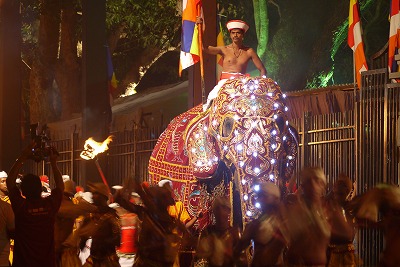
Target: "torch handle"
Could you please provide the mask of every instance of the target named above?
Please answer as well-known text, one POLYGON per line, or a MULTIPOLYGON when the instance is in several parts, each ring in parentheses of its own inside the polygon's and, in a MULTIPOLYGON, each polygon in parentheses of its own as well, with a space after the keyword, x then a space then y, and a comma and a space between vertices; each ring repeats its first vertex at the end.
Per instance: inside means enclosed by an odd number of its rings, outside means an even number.
POLYGON ((100 165, 99 164, 97 159, 94 161, 98 171, 104 184, 106 185, 108 192, 110 196, 110 202, 112 203, 113 201, 110 188, 107 181, 105 176, 102 170, 100 165))

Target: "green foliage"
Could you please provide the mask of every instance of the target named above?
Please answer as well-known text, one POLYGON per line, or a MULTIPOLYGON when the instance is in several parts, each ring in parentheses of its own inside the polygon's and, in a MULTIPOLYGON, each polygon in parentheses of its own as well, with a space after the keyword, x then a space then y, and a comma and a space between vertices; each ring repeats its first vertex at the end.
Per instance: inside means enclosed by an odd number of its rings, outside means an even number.
POLYGON ((311 88, 316 88, 325 87, 329 85, 332 85, 333 81, 334 68, 332 65, 332 69, 328 72, 322 72, 318 74, 320 75, 313 77, 312 81, 307 83, 306 88, 306 89, 311 88))
POLYGON ((107 12, 106 21, 109 32, 119 27, 124 27, 123 38, 129 40, 129 43, 133 45, 137 45, 141 47, 154 46, 162 47, 167 46, 173 41, 176 41, 177 33, 180 29, 181 19, 177 9, 177 0, 150 0, 107 0, 107 12))

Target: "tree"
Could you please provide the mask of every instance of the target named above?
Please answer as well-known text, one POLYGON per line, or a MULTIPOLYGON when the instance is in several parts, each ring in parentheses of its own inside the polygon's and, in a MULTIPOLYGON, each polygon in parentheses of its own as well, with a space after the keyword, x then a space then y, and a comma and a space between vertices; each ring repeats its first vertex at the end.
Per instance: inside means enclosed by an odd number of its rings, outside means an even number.
MULTIPOLYGON (((39 0, 37 1, 25 1, 23 7, 24 60, 30 68, 29 74, 29 107, 30 121, 44 123, 50 122, 61 119, 70 119, 77 113, 81 112, 80 90, 81 84, 81 60, 79 48, 81 28, 81 5, 79 0, 72 1, 68 0, 57 1, 49 0, 39 0)), ((179 43, 180 18, 177 9, 176 0, 155 0, 151 1, 143 0, 108 0, 107 5, 107 33, 109 37, 108 44, 113 55, 118 76, 122 77, 117 95, 123 93, 129 83, 138 83, 146 71, 162 54, 177 47, 179 43)))

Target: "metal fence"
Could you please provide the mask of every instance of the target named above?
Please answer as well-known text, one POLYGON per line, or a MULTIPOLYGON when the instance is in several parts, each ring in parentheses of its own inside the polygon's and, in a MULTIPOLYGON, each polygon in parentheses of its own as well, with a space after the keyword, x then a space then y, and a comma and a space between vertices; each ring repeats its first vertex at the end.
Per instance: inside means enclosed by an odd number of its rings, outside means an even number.
MULTIPOLYGON (((357 100, 353 110, 326 114, 311 114, 305 111, 303 116, 292 120, 291 124, 297 128, 300 138, 296 175, 303 166, 321 166, 327 175, 329 191, 332 187, 333 183, 342 171, 357 182, 357 193, 362 193, 381 182, 399 184, 400 140, 400 84, 387 84, 387 76, 386 69, 367 71, 362 74, 363 84, 360 90, 354 92, 357 100)), ((149 158, 159 136, 162 132, 163 128, 144 129, 137 128, 113 133, 114 139, 107 152, 102 167, 110 185, 121 184, 125 178, 135 176, 142 181, 148 179, 147 168, 149 158)), ((58 139, 53 136, 53 144, 60 152, 59 166, 63 174, 70 174, 78 185, 85 181, 80 176, 82 165, 82 160, 79 156, 84 142, 78 133, 71 133, 70 138, 58 139)), ((383 237, 380 231, 374 230, 360 230, 357 236, 358 252, 363 261, 365 266, 375 266, 378 261, 379 255, 383 247, 383 237)), ((49 166, 41 162, 28 164, 24 169, 38 174, 49 173, 49 166)))

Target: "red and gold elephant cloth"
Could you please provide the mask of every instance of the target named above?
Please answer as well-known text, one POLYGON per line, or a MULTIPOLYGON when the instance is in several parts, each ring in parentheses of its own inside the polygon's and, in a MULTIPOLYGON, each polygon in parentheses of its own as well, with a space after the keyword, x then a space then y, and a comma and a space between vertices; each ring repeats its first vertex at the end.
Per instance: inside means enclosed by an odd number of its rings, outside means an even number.
MULTIPOLYGON (((203 112, 201 104, 174 118, 165 130, 160 136, 151 156, 148 169, 151 182, 155 184, 163 179, 168 179, 172 181, 175 198, 183 202, 188 211, 191 216, 197 214, 201 211, 205 211, 209 209, 211 200, 204 199, 200 199, 200 191, 204 190, 194 177, 200 178, 207 175, 211 176, 216 170, 218 162, 216 162, 206 170, 203 169, 197 172, 193 166, 189 164, 189 158, 186 149, 187 134, 193 133, 197 126, 208 117, 208 114, 203 112)), ((206 216, 199 221, 209 220, 210 219, 206 216)), ((216 147, 216 145, 210 144, 211 146, 216 147)), ((206 224, 209 222, 203 222, 206 224)))

